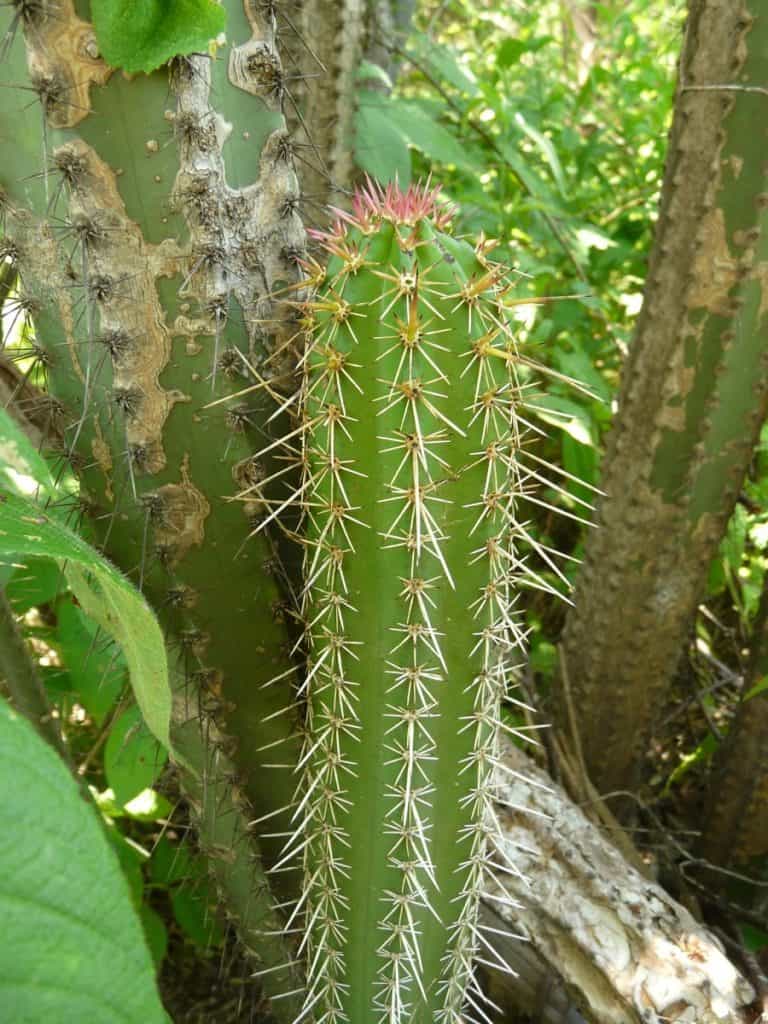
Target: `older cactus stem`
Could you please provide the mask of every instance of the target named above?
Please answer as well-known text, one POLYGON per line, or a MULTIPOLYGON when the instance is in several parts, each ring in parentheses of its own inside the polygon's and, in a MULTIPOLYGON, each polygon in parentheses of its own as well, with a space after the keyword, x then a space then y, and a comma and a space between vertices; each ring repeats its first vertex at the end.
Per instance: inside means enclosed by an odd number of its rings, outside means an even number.
MULTIPOLYGON (((751 697, 741 700, 727 738, 717 754, 710 784, 707 818, 702 838, 703 856, 718 864, 743 863, 768 853, 768 830, 766 826, 766 810, 768 800, 768 691, 762 690, 751 697)), ((745 682, 745 696, 768 677, 768 580, 767 576, 755 621, 750 663, 745 682)))
POLYGON ((486 864, 489 821, 493 819, 490 777, 511 650, 520 638, 512 615, 511 574, 517 562, 516 506, 521 490, 516 353, 504 308, 503 269, 489 262, 483 240, 475 250, 443 233, 449 218, 429 189, 381 192, 371 185, 355 199, 355 211, 320 240, 331 256, 325 283, 308 309, 315 319, 304 365, 306 557, 304 603, 309 666, 304 687, 308 702, 308 736, 302 762, 306 775, 295 817, 300 828, 288 848, 303 851, 306 882, 301 902, 308 930, 302 944, 308 966, 308 1005, 326 1022, 459 1023, 472 979, 472 955, 486 943, 477 923, 477 904, 486 864))
POLYGON ((346 0, 330 5, 320 0, 303 0, 301 12, 302 31, 307 38, 312 38, 312 48, 301 58, 304 77, 302 102, 303 122, 312 129, 305 128, 306 141, 309 145, 300 173, 304 190, 311 202, 312 220, 325 225, 327 214, 327 202, 339 202, 339 195, 350 188, 354 166, 352 155, 353 121, 355 109, 355 76, 364 52, 366 21, 366 0, 346 0))
MULTIPOLYGON (((321 0, 303 0, 301 7, 301 30, 311 46, 303 49, 301 64, 303 80, 297 106, 297 128, 307 147, 299 171, 307 203, 308 223, 316 227, 327 227, 334 216, 328 204, 345 205, 355 182, 360 176, 355 167, 355 115, 359 86, 358 73, 362 60, 377 66, 393 77, 397 65, 389 51, 399 37, 406 34, 414 5, 412 0, 344 0, 331 4, 321 0)), ((386 88, 378 78, 365 86, 376 89, 386 88)))
POLYGON ((222 749, 222 739, 214 721, 198 708, 198 696, 190 693, 182 675, 176 681, 172 730, 174 747, 184 760, 178 767, 184 795, 189 804, 202 852, 207 855, 210 870, 228 917, 254 965, 266 995, 273 998, 272 1011, 276 1019, 287 1024, 300 1012, 303 995, 302 975, 291 946, 282 936, 284 920, 274 906, 271 890, 252 837, 252 812, 245 795, 237 784, 237 771, 222 749))
MULTIPOLYGON (((35 321, 37 343, 45 353, 51 405, 64 429, 65 453, 76 463, 97 537, 111 558, 136 580, 154 604, 177 647, 178 664, 215 712, 257 818, 278 811, 269 831, 280 832, 280 809, 290 802, 294 786, 290 768, 298 757, 297 721, 291 710, 288 610, 292 586, 278 556, 279 539, 250 534, 272 509, 272 477, 285 468, 268 457, 255 459, 274 406, 249 386, 267 380, 272 391, 290 391, 292 367, 290 309, 278 300, 282 288, 294 282, 306 242, 297 210, 299 191, 281 110, 282 80, 272 15, 259 3, 228 1, 228 46, 214 58, 178 58, 170 68, 128 79, 99 60, 90 28, 76 18, 69 3, 42 1, 34 5, 18 3, 2 15, 1 34, 18 11, 33 9, 33 20, 21 17, 2 70, 5 102, 0 114, 4 159, 0 174, 5 232, 3 256, 11 258, 19 275, 19 307, 35 321), (28 64, 34 104, 23 83, 28 64)), ((277 839, 264 842, 266 857, 279 853, 277 839)))
POLYGON ((686 634, 696 610, 706 573, 738 494, 768 403, 768 171, 765 127, 768 24, 762 4, 749 0, 725 5, 714 0, 694 0, 688 20, 658 228, 650 264, 644 305, 624 376, 618 416, 604 465, 599 527, 590 537, 562 644, 573 703, 589 772, 599 790, 632 788, 656 716, 663 705, 686 634))

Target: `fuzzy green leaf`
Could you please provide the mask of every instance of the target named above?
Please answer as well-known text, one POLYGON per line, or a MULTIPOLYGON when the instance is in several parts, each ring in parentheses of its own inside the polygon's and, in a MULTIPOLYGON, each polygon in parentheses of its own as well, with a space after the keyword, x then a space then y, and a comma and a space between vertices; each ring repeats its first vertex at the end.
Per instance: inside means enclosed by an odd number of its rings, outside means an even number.
POLYGON ((62 762, 25 721, 0 699, 0 775, 5 827, 0 835, 0 916, 4 925, 0 959, 0 1003, 3 1019, 19 1024, 37 1024, 41 1021, 87 1021, 91 1024, 162 1024, 167 1021, 156 991, 152 961, 119 864, 93 810, 85 802, 62 762))
POLYGON ((59 562, 71 588, 84 611, 121 645, 128 666, 132 688, 147 726, 167 750, 170 746, 169 731, 171 699, 163 637, 157 620, 143 598, 122 575, 78 535, 53 519, 38 505, 12 494, 0 492, 0 563, 11 561, 14 556, 49 557, 59 562))
POLYGON ((226 16, 223 8, 211 0, 92 0, 91 6, 94 28, 101 52, 107 62, 114 67, 130 72, 151 72, 174 56, 207 50, 209 42, 225 28, 226 16))

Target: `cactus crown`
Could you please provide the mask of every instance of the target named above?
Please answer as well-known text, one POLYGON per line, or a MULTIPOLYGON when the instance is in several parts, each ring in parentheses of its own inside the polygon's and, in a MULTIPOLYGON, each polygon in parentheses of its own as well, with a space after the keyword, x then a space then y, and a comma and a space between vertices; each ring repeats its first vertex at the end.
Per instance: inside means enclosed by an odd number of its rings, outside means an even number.
POLYGON ((297 831, 287 843, 284 864, 295 854, 304 862, 305 884, 289 926, 303 917, 305 933, 300 946, 307 966, 306 1016, 320 1022, 467 1022, 467 1006, 486 1020, 472 972, 473 956, 490 945, 478 922, 478 900, 492 845, 496 818, 493 779, 511 659, 523 636, 514 613, 516 578, 525 572, 517 549, 529 537, 517 511, 525 477, 521 462, 519 359, 509 319, 507 272, 488 257, 494 244, 481 236, 474 247, 447 234, 452 210, 439 202, 439 189, 423 186, 380 188, 369 181, 329 232, 314 234, 328 257, 327 267, 307 263, 313 295, 299 305, 308 340, 302 355, 301 423, 286 442, 295 459, 300 435, 305 554, 302 606, 308 666, 301 694, 307 705, 306 736, 295 817, 297 831))

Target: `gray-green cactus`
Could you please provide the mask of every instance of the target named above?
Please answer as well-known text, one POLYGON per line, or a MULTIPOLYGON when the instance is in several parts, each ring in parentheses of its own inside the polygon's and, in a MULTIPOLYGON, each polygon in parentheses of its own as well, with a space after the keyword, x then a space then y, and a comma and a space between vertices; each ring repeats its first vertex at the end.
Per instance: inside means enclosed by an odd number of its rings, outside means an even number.
POLYGON ((458 1022, 470 998, 482 1019, 480 990, 472 984, 472 958, 487 946, 477 922, 477 907, 494 819, 491 777, 510 663, 521 637, 515 618, 515 576, 522 571, 518 549, 524 533, 516 512, 523 485, 519 415, 523 382, 506 300, 510 287, 482 237, 474 247, 445 233, 450 214, 430 188, 380 190, 369 183, 331 232, 319 236, 330 262, 313 275, 319 290, 303 308, 310 334, 305 354, 302 405, 305 532, 304 616, 308 666, 302 690, 308 708, 302 784, 295 816, 297 829, 284 854, 302 856, 305 888, 294 915, 306 928, 301 944, 307 965, 306 1007, 321 1021, 458 1022))
MULTIPOLYGON (((296 259, 305 252, 304 232, 297 210, 299 188, 281 108, 283 77, 277 52, 275 14, 262 4, 228 0, 227 42, 212 55, 181 57, 153 73, 128 77, 102 60, 91 25, 79 18, 71 0, 44 0, 15 4, 1 14, 7 60, 0 68, 5 103, 0 107, 2 254, 18 275, 17 311, 35 321, 34 352, 47 377, 50 411, 63 437, 64 455, 77 467, 94 541, 138 584, 159 612, 182 673, 226 730, 221 735, 257 818, 289 804, 294 789, 291 771, 300 747, 290 698, 290 590, 277 551, 278 535, 251 534, 271 506, 271 478, 284 468, 267 457, 255 459, 274 408, 267 398, 247 388, 268 377, 273 389, 289 390, 291 312, 271 296, 297 277, 296 259), (262 685, 280 675, 283 685, 262 685)), ((278 855, 281 841, 265 839, 264 851, 278 855)))

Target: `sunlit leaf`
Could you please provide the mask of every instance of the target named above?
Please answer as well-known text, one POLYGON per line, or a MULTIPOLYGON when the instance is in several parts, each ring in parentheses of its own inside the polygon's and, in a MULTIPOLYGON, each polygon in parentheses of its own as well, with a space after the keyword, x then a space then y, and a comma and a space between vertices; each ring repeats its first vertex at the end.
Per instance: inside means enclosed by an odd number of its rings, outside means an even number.
POLYGON ((215 38, 226 26, 226 13, 224 8, 211 0, 91 0, 90 7, 94 28, 101 52, 108 63, 129 72, 150 72, 174 56, 207 50, 209 41, 215 38))
POLYGON ((0 1003, 2 1019, 10 1022, 67 1021, 94 1024, 163 1024, 168 1021, 156 991, 153 965, 126 881, 94 808, 86 803, 62 761, 27 722, 0 700, 0 784, 5 825, 0 834, 0 915, 3 939, 0 945, 0 1003))
POLYGON ((171 698, 163 637, 158 622, 144 599, 119 572, 79 536, 34 503, 8 493, 0 494, 0 563, 27 556, 52 558, 62 567, 68 583, 86 613, 120 643, 127 663, 134 693, 148 727, 166 748, 170 747, 169 732, 171 698))

